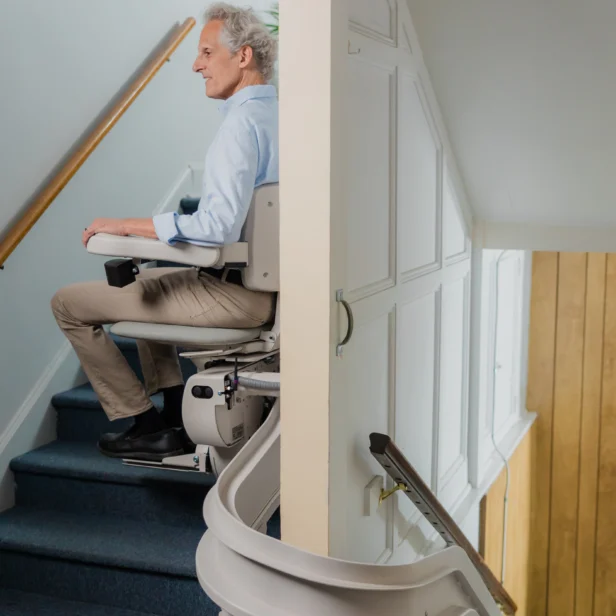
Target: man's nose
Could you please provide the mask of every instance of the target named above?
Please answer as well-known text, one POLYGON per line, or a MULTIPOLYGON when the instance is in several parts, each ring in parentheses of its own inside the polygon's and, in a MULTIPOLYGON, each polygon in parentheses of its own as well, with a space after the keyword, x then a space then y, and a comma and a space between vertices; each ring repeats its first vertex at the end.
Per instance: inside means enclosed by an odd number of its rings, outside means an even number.
POLYGON ((204 68, 203 64, 198 57, 194 60, 193 69, 194 72, 198 72, 204 68))

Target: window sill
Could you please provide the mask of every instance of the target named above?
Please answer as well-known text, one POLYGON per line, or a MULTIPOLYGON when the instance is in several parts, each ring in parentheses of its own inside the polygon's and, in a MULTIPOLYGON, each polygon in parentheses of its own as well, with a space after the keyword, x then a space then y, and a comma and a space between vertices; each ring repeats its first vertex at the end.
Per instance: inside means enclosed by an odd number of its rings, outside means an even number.
MULTIPOLYGON (((498 478, 505 466, 504 460, 494 451, 488 459, 485 471, 481 475, 481 482, 477 488, 467 489, 460 500, 448 511, 458 526, 462 526, 470 512, 478 505, 483 497, 498 478)), ((518 421, 513 424, 499 443, 499 448, 508 462, 516 450, 530 430, 537 416, 536 413, 525 412, 518 421)), ((426 556, 443 548, 444 544, 438 534, 434 532, 429 538, 422 555, 426 556)))
MULTIPOLYGON (((506 465, 498 452, 493 451, 486 462, 479 485, 473 489, 469 493, 453 510, 452 516, 458 524, 462 523, 472 508, 478 504, 497 479, 506 465)), ((520 416, 519 420, 512 425, 504 436, 497 444, 505 459, 509 461, 516 450, 528 433, 537 417, 537 413, 531 413, 526 411, 520 416)))

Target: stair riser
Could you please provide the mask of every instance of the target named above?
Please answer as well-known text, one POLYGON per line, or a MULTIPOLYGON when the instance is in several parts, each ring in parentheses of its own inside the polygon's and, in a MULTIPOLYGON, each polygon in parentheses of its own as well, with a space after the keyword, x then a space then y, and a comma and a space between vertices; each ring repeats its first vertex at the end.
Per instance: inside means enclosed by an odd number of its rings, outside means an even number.
POLYGON ((203 486, 180 486, 163 483, 158 483, 152 486, 108 483, 61 477, 52 477, 21 472, 15 474, 17 504, 42 509, 75 513, 106 514, 121 518, 181 526, 205 526, 202 516, 202 509, 207 489, 203 486))
POLYGON ((121 432, 129 428, 133 423, 132 419, 124 419, 111 422, 102 410, 71 408, 61 408, 57 408, 57 436, 58 440, 67 441, 75 441, 96 443, 102 434, 110 432, 121 432))
POLYGON ((154 614, 158 616, 184 616, 192 614, 203 616, 218 616, 219 610, 207 597, 195 579, 165 576, 159 574, 103 567, 82 563, 45 558, 21 553, 0 551, 0 578, 3 587, 54 596, 67 600, 89 602, 154 614))

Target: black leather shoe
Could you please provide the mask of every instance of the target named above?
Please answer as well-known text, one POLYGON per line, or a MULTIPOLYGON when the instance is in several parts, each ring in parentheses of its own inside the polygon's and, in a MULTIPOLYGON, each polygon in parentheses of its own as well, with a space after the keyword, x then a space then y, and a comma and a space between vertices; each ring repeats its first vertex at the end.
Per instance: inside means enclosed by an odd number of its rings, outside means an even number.
POLYGON ((159 462, 167 457, 185 454, 181 439, 174 429, 166 429, 156 433, 143 435, 131 428, 125 432, 116 434, 104 434, 97 444, 100 452, 110 457, 125 458, 159 462))
POLYGON ((196 444, 192 442, 187 433, 184 427, 177 427, 173 429, 177 432, 180 441, 184 449, 185 453, 194 453, 196 450, 196 444))

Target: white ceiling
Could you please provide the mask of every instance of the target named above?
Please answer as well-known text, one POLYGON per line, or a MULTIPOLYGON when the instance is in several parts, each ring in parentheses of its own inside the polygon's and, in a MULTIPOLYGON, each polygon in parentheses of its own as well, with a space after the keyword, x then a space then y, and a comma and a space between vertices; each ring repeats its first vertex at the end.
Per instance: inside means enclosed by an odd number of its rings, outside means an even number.
POLYGON ((408 0, 423 54, 475 215, 482 220, 572 226, 616 225, 616 0, 408 0))

